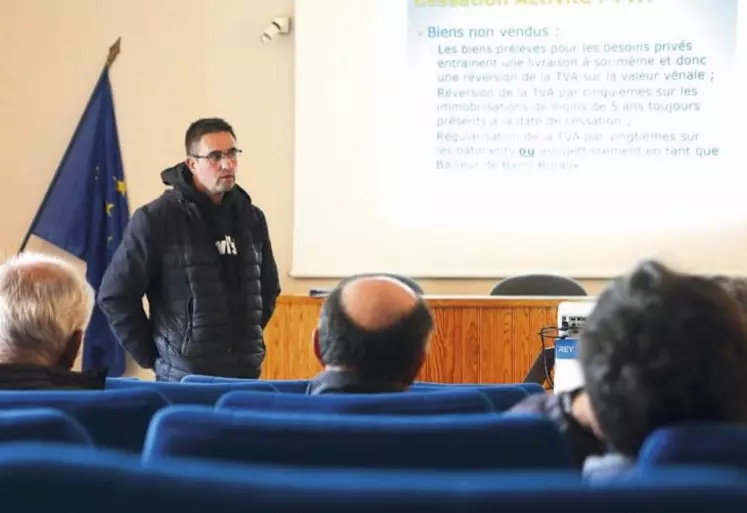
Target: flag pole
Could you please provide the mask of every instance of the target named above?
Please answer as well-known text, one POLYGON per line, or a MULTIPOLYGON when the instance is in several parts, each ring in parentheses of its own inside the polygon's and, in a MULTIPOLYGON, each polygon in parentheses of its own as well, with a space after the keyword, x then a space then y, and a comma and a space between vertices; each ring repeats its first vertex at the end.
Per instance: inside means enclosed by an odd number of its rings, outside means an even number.
POLYGON ((121 50, 121 36, 115 42, 109 49, 109 51, 105 66, 108 70, 110 68, 116 59, 119 54, 121 50))
POLYGON ((82 121, 86 116, 90 109, 92 100, 100 82, 103 77, 105 72, 109 70, 119 54, 121 50, 121 37, 119 37, 109 49, 105 66, 89 99, 73 135, 60 163, 54 175, 42 201, 21 243, 18 253, 21 253, 25 248, 31 236, 49 196, 55 185, 59 177, 59 173, 64 166, 78 133, 82 121))

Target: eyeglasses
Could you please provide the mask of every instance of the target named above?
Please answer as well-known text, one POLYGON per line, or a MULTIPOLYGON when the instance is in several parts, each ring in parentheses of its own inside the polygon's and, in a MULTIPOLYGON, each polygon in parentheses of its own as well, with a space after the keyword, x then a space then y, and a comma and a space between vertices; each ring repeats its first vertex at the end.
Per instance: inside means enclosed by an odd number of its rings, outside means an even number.
POLYGON ((191 157, 198 159, 205 159, 209 161, 212 165, 218 165, 222 162, 224 158, 232 162, 236 162, 239 154, 241 154, 242 150, 236 148, 232 148, 224 152, 216 150, 206 155, 191 155, 191 157))

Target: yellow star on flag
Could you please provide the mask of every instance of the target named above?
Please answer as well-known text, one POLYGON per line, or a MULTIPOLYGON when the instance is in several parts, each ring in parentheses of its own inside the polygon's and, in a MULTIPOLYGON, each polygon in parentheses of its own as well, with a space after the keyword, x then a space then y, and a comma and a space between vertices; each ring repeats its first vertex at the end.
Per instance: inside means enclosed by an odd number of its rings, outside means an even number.
POLYGON ((113 177, 114 181, 115 181, 116 187, 117 192, 121 193, 123 197, 126 195, 126 185, 125 181, 117 179, 116 177, 113 177))
POLYGON ((115 205, 112 203, 106 203, 106 214, 109 216, 111 216, 111 212, 115 205))

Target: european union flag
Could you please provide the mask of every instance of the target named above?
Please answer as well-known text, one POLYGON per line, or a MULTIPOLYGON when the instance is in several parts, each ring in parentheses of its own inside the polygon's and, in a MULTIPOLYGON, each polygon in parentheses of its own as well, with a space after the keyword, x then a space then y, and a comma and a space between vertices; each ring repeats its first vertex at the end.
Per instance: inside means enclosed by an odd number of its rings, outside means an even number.
MULTIPOLYGON (((97 293, 105 270, 122 239, 124 230, 129 218, 129 211, 109 74, 107 65, 102 72, 83 115, 28 233, 44 239, 87 262, 86 278, 97 293)), ((119 376, 125 371, 125 355, 98 306, 94 306, 92 318, 85 337, 83 352, 83 370, 94 370, 109 368, 109 376, 119 376)))

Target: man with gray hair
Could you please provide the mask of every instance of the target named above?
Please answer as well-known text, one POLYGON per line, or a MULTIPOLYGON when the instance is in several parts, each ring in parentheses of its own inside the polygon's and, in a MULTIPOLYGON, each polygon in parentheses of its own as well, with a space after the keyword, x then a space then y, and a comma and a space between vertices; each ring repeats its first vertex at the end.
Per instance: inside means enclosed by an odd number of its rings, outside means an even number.
POLYGON ((105 385, 105 373, 81 373, 71 371, 81 345, 86 328, 90 319, 94 302, 94 291, 73 266, 62 260, 49 256, 30 253, 22 253, 0 264, 0 388, 11 389, 103 389, 105 385))

